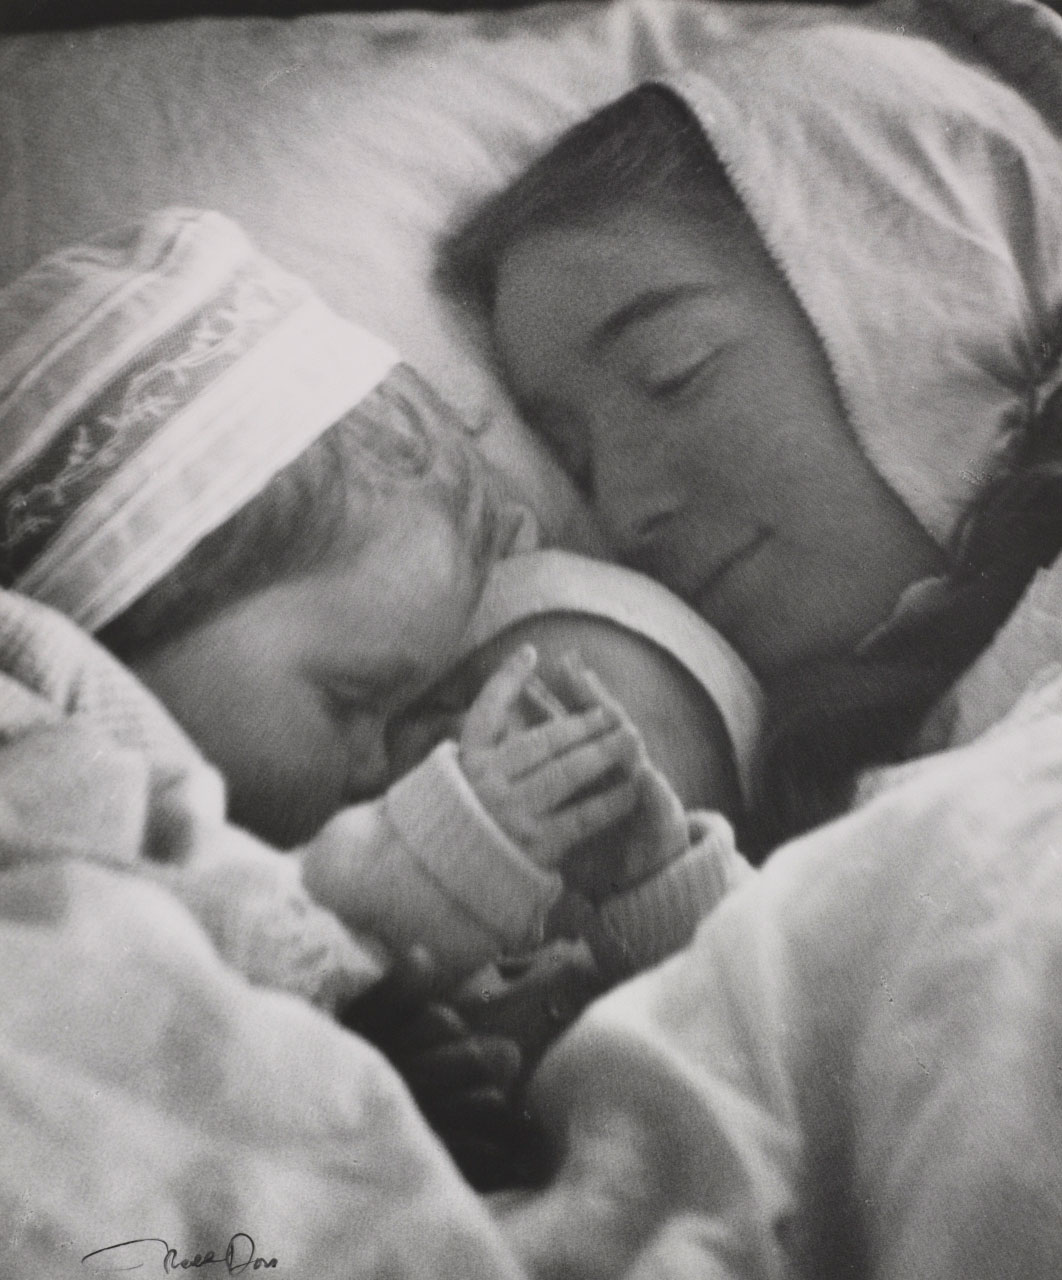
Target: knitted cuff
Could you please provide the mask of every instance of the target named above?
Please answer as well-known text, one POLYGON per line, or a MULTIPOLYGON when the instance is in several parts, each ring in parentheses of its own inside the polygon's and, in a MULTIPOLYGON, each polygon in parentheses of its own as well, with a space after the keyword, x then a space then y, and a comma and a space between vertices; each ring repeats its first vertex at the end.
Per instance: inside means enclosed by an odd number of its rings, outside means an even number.
POLYGON ((562 884, 559 874, 539 869, 510 839, 484 809, 461 769, 455 742, 443 742, 413 771, 390 788, 385 801, 388 819, 421 872, 437 884, 440 891, 485 929, 497 936, 504 947, 519 947, 539 939, 546 914, 560 895, 562 884))
POLYGON ((628 891, 606 899, 597 912, 603 936, 595 952, 599 964, 611 978, 625 976, 651 966, 688 943, 700 922, 732 888, 752 874, 752 868, 736 849, 731 825, 718 813, 703 813, 690 816, 691 847, 657 874, 628 891))

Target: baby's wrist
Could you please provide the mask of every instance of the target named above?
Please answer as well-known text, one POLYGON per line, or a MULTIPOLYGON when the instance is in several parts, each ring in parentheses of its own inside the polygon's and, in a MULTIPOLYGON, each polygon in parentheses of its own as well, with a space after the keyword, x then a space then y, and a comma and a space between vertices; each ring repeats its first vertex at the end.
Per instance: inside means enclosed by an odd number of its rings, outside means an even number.
POLYGON ((683 839, 668 847, 666 851, 655 851, 650 855, 636 855, 626 860, 621 866, 618 878, 613 889, 613 893, 623 893, 631 891, 640 885, 662 873, 666 868, 686 855, 691 847, 690 831, 687 823, 683 839))
POLYGON ((686 856, 692 846, 691 829, 687 823, 685 838, 651 853, 628 854, 618 857, 590 872, 572 876, 570 887, 597 908, 611 898, 633 892, 662 874, 686 856))

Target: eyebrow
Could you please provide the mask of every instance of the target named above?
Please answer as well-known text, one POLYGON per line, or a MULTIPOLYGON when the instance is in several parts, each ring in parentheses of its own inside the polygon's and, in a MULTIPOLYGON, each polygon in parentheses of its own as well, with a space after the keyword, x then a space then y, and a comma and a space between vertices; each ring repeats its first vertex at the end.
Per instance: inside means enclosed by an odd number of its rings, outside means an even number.
POLYGON ((650 289, 638 295, 607 318, 592 331, 587 345, 592 352, 597 353, 604 347, 612 344, 630 327, 643 322, 689 298, 702 296, 713 291, 708 285, 703 283, 689 283, 650 289))

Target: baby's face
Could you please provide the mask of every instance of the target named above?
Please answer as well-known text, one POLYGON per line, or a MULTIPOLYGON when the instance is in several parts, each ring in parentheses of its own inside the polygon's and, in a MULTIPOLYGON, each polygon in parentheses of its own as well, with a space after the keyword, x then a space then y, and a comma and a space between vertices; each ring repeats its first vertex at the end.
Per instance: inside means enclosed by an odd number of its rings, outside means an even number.
POLYGON ((311 574, 279 582, 240 600, 131 664, 226 778, 234 820, 285 847, 306 839, 339 809, 383 791, 390 773, 386 752, 387 728, 451 666, 481 584, 445 517, 416 504, 393 503, 392 518, 368 546, 341 546, 311 574))
POLYGON ((740 792, 728 734, 714 703, 681 665, 651 642, 605 619, 573 614, 547 614, 516 623, 466 658, 405 720, 390 753, 398 770, 406 771, 441 739, 458 735, 461 718, 488 677, 522 644, 533 643, 539 655, 538 672, 547 684, 559 691, 567 687, 559 669, 564 656, 575 651, 624 705, 644 739, 649 755, 688 809, 712 808, 734 816, 740 809, 740 792))

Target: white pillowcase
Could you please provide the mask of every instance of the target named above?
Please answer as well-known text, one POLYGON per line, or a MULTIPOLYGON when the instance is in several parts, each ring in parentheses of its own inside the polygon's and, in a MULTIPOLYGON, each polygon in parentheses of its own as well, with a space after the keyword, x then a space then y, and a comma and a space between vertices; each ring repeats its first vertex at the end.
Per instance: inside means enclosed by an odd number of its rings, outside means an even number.
POLYGON ((645 78, 696 64, 701 49, 763 24, 896 20, 896 6, 873 13, 815 6, 715 4, 692 0, 621 0, 613 4, 557 4, 506 13, 317 15, 292 20, 212 18, 0 39, 0 285, 50 250, 156 207, 178 203, 217 208, 239 220, 263 249, 311 280, 338 310, 388 338, 455 403, 473 427, 482 427, 484 452, 503 464, 554 535, 565 525, 571 541, 580 545, 577 501, 566 481, 520 423, 494 375, 483 335, 434 289, 431 276, 438 237, 462 214, 516 173, 563 128, 645 78))

